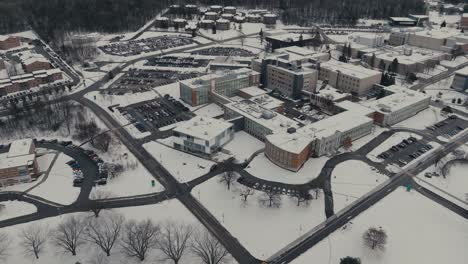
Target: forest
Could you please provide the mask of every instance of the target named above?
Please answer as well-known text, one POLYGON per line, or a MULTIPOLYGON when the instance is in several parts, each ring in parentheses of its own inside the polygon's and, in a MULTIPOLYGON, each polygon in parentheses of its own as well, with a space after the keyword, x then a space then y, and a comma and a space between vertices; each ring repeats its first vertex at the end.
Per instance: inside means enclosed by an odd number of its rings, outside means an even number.
POLYGON ((188 0, 184 1, 168 0, 24 0, 0 0, 0 34, 30 29, 34 29, 43 38, 47 41, 53 40, 68 31, 93 31, 113 33, 135 30, 171 4, 176 3, 215 4, 275 9, 279 10, 285 23, 292 24, 300 24, 304 25, 313 22, 337 24, 354 24, 358 18, 385 18, 389 16, 402 16, 412 13, 424 13, 424 0, 228 0, 188 0))

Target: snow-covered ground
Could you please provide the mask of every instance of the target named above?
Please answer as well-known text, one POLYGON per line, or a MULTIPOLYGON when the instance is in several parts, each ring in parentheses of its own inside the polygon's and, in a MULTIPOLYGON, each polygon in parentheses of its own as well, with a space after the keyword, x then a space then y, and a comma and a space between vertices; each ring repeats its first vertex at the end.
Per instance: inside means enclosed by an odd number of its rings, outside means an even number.
POLYGON ((417 129, 426 129, 427 126, 430 126, 444 119, 444 118, 441 114, 441 113, 440 109, 430 106, 430 107, 407 119, 401 122, 394 125, 394 127, 401 127, 417 129))
MULTIPOLYGON (((49 153, 44 153, 44 154, 39 156, 39 154, 36 158, 40 172, 46 172, 49 168, 51 164, 51 163, 57 154, 55 152, 51 152, 49 153)), ((36 150, 37 152, 37 149, 36 150)))
POLYGON ((423 138, 422 137, 416 134, 407 132, 397 132, 391 136, 381 144, 368 153, 367 158, 368 158, 373 161, 378 162, 382 162, 382 160, 376 157, 383 152, 388 151, 391 147, 400 143, 405 139, 407 139, 410 137, 414 137, 419 140, 423 138))
POLYGON ((243 131, 235 132, 234 139, 224 146, 223 149, 229 151, 231 155, 233 155, 236 159, 238 161, 242 162, 250 157, 254 153, 259 150, 265 147, 264 143, 247 133, 243 131))
POLYGON ((338 164, 332 172, 331 183, 331 188, 333 193, 334 207, 335 212, 337 212, 353 202, 357 199, 369 192, 374 188, 388 179, 386 176, 379 173, 376 169, 371 167, 362 161, 351 160, 338 164))
POLYGON ((280 208, 274 208, 264 207, 259 204, 257 199, 262 193, 257 191, 254 195, 249 197, 246 205, 243 205, 241 198, 235 189, 240 186, 236 183, 229 192, 226 186, 218 182, 219 178, 214 178, 194 188, 192 192, 193 196, 201 201, 202 204, 230 231, 251 254, 260 259, 265 259, 278 250, 320 223, 325 220, 323 194, 320 194, 318 199, 312 201, 308 207, 301 206, 297 206, 295 201, 286 196, 282 196, 282 204, 280 208))
MULTIPOLYGON (((119 263, 132 264, 142 264, 165 263, 160 260, 162 256, 159 250, 154 249, 150 250, 145 260, 141 262, 135 258, 130 259, 124 256, 120 251, 120 245, 115 245, 111 252, 111 255, 106 262, 96 262, 96 252, 99 252, 96 247, 88 243, 83 246, 79 246, 77 252, 77 257, 67 253, 62 254, 58 252, 56 247, 52 245, 50 238, 46 245, 38 260, 24 256, 21 245, 19 246, 20 240, 19 235, 20 231, 31 224, 23 224, 4 228, 1 230, 10 236, 12 240, 7 263, 36 264, 68 264, 81 263, 85 264, 92 263, 100 263, 115 264, 119 263)), ((160 224, 166 221, 170 221, 175 220, 187 224, 198 226, 199 222, 196 219, 181 203, 176 200, 172 200, 153 205, 114 209, 113 208, 112 212, 123 214, 127 220, 133 219, 139 221, 149 219, 156 224, 160 224)), ((52 230, 69 215, 58 217, 52 217, 30 223, 51 230, 52 230)), ((182 259, 181 264, 190 264, 197 263, 200 261, 192 255, 188 255, 182 259)), ((79 216, 92 217, 90 213, 78 213, 73 215, 79 216)), ((101 211, 102 216, 109 212, 101 211)), ((234 262, 229 262, 226 264, 231 264, 234 262)))
POLYGON ((20 201, 6 201, 0 203, 1 208, 0 209, 0 221, 20 216, 31 214, 36 212, 37 210, 36 206, 32 204, 20 201))
POLYGON ((466 233, 468 222, 462 218, 414 191, 406 192, 404 188, 400 187, 381 201, 352 220, 352 224, 348 224, 346 229, 337 230, 291 263, 296 264, 323 263, 339 263, 340 259, 346 256, 360 257, 363 263, 393 264, 398 263, 423 263, 427 264, 450 263, 465 263, 468 258, 468 251, 465 250, 468 240, 466 233), (375 252, 365 247, 362 242, 362 235, 370 227, 381 227, 387 232, 388 240, 385 251, 375 252))
POLYGON ((311 158, 308 160, 298 172, 293 172, 282 168, 278 166, 273 163, 262 153, 257 156, 253 160, 249 165, 246 170, 246 171, 255 176, 259 178, 271 181, 293 184, 301 184, 306 183, 314 179, 319 175, 321 170, 328 159, 327 157, 311 158))
POLYGON ((186 182, 194 179, 208 173, 212 165, 216 164, 215 163, 181 151, 176 150, 165 145, 159 142, 152 142, 144 144, 145 149, 165 168, 180 182, 186 182))
POLYGON ((73 159, 72 158, 62 153, 60 153, 57 159, 48 176, 47 180, 32 190, 30 194, 38 196, 43 198, 60 204, 67 205, 72 204, 77 198, 80 192, 80 188, 73 187, 73 172, 71 167, 65 163, 73 159))

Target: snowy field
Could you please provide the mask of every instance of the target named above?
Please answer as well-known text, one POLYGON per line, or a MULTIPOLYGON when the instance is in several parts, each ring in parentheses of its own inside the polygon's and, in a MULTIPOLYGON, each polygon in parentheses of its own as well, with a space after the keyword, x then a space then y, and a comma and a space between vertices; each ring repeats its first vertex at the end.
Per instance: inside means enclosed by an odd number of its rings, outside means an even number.
POLYGON ((441 120, 445 119, 445 117, 441 115, 441 113, 440 109, 430 106, 430 107, 420 112, 414 116, 407 119, 399 123, 394 125, 393 127, 403 127, 408 128, 419 129, 421 130, 426 129, 427 126, 430 126, 437 122, 441 121, 441 120))
POLYGON ((325 263, 339 263, 340 259, 346 256, 360 257, 363 263, 393 264, 398 263, 423 263, 428 264, 451 263, 465 263, 468 258, 466 247, 468 240, 466 233, 468 222, 462 218, 414 191, 408 193, 402 186, 377 204, 353 219, 346 229, 337 230, 291 263, 296 264, 325 263), (384 252, 375 252, 363 246, 362 235, 370 227, 381 227, 387 232, 388 242, 384 252))
POLYGON ((381 144, 368 153, 367 156, 370 160, 377 162, 382 162, 382 159, 377 158, 377 156, 383 152, 388 151, 391 147, 400 143, 405 139, 407 139, 410 137, 414 137, 419 140, 423 139, 422 138, 422 137, 418 135, 413 133, 403 132, 397 132, 391 136, 381 144))
POLYGON ((383 182, 388 179, 385 175, 383 175, 362 161, 351 160, 340 163, 336 166, 332 173, 331 182, 331 188, 333 193, 334 205, 334 211, 337 212, 350 204, 370 191, 383 182))
POLYGON ((249 165, 246 170, 246 171, 255 176, 259 178, 271 181, 293 184, 301 184, 306 183, 314 179, 319 175, 321 170, 325 164, 328 159, 327 157, 311 158, 307 161, 305 163, 301 169, 297 172, 293 172, 282 168, 278 166, 273 163, 262 153, 257 156, 253 160, 249 165))
POLYGON ((72 204, 77 198, 80 192, 80 188, 73 187, 73 172, 71 167, 65 163, 73 159, 72 158, 62 153, 60 153, 57 159, 48 176, 47 180, 32 190, 30 194, 38 196, 43 198, 60 204, 67 205, 72 204))
POLYGON ((192 180, 201 176, 209 172, 211 166, 215 164, 215 163, 184 152, 173 149, 158 142, 151 142, 143 145, 148 152, 165 168, 180 182, 186 182, 192 180))
POLYGON ((224 146, 222 150, 226 150, 232 155, 237 159, 235 160, 242 162, 249 158, 253 154, 257 151, 265 147, 264 143, 247 133, 243 131, 235 132, 234 139, 224 146))
POLYGON ((36 212, 37 210, 36 206, 32 204, 20 201, 7 201, 5 202, 1 202, 0 205, 3 208, 0 208, 0 221, 20 216, 31 214, 36 212))
MULTIPOLYGON (((51 163, 57 154, 55 153, 46 153, 44 154, 39 156, 39 154, 36 158, 38 164, 39 170, 42 173, 46 172, 49 168, 51 164, 51 163)), ((38 150, 37 148, 36 151, 38 150)))
MULTIPOLYGON (((3 228, 1 229, 12 237, 11 250, 8 259, 8 263, 35 264, 74 264, 79 262, 84 264, 93 263, 120 264, 139 264, 170 263, 160 261, 162 256, 159 251, 154 249, 150 251, 145 261, 141 262, 135 259, 130 259, 124 256, 120 251, 120 245, 115 245, 107 262, 95 262, 97 253, 97 248, 88 244, 78 247, 77 256, 72 256, 71 254, 58 252, 49 239, 46 246, 41 254, 38 260, 23 255, 22 249, 19 245, 20 241, 18 235, 21 230, 30 224, 23 224, 10 227, 3 228)), ((196 225, 198 227, 199 223, 181 203, 176 200, 172 200, 154 205, 113 209, 112 212, 123 214, 127 220, 132 219, 139 221, 143 220, 150 219, 156 224, 171 220, 175 220, 183 223, 196 225)), ((53 230, 60 221, 64 220, 66 216, 59 216, 45 219, 33 222, 32 225, 36 225, 53 230)), ((189 264, 198 263, 199 260, 192 255, 187 255, 187 257, 183 258, 180 264, 189 264)), ((79 216, 92 217, 90 213, 78 213, 73 215, 79 216)), ((103 210, 100 214, 104 215, 108 212, 103 210)), ((231 261, 226 264, 232 264, 231 261)))
POLYGON ((218 178, 214 178, 194 188, 192 192, 193 196, 201 201, 201 202, 231 233, 235 237, 246 247, 248 251, 256 257, 261 259, 265 259, 307 231, 311 229, 325 220, 323 194, 319 194, 319 199, 311 201, 310 205, 307 207, 302 206, 298 207, 295 201, 286 196, 282 196, 282 204, 280 208, 274 208, 264 207, 259 204, 257 200, 262 192, 257 192, 248 198, 246 206, 242 204, 241 198, 235 190, 240 184, 235 184, 229 192, 226 186, 218 182, 218 178))

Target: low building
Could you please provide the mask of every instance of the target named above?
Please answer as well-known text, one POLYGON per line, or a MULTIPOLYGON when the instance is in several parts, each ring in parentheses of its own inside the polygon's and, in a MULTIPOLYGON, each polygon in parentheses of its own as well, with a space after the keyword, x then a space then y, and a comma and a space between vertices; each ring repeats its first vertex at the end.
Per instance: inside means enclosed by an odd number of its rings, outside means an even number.
POLYGON ((37 71, 43 70, 47 70, 52 68, 52 66, 49 60, 42 55, 37 53, 33 53, 28 51, 29 52, 23 52, 19 57, 19 59, 26 73, 31 73, 37 71))
POLYGON ((219 5, 213 5, 209 7, 209 11, 212 12, 213 12, 217 13, 222 11, 223 10, 223 6, 219 5))
POLYGON ((447 40, 455 36, 460 33, 445 29, 439 29, 437 30, 423 31, 413 32, 408 34, 407 44, 413 46, 422 48, 435 50, 445 52, 450 52, 452 48, 447 46, 447 40))
POLYGON ((204 155, 210 155, 215 153, 224 145, 233 139, 234 135, 234 125, 231 123, 212 118, 201 116, 197 116, 185 122, 178 126, 173 130, 174 139, 173 144, 174 148, 179 150, 191 152, 204 155))
POLYGON ((349 93, 355 96, 365 96, 375 83, 380 83, 382 74, 381 72, 350 64, 332 60, 320 64, 319 79, 323 81, 328 81, 328 84, 337 89, 344 92, 349 93))
POLYGON ((408 17, 391 17, 389 18, 390 24, 391 26, 400 27, 412 27, 417 25, 417 21, 408 17))
POLYGON ((229 30, 230 28, 230 21, 225 19, 218 19, 216 22, 216 28, 219 30, 229 30))
POLYGON ((58 81, 63 79, 62 73, 60 69, 51 69, 49 70, 43 70, 25 74, 13 76, 9 78, 0 80, 0 95, 6 95, 8 94, 26 90, 44 85, 58 81))
POLYGON ((267 91, 264 90, 254 86, 245 88, 239 90, 239 96, 245 99, 250 99, 250 98, 258 96, 267 94, 267 91))
POLYGON ((18 140, 13 142, 10 146, 9 152, 4 154, 0 154, 0 184, 2 187, 19 183, 24 182, 29 182, 32 178, 37 176, 39 171, 37 162, 36 160, 34 143, 32 139, 25 139, 23 140, 18 140))
POLYGON ((335 113, 340 111, 336 109, 336 104, 343 101, 350 100, 352 96, 350 93, 345 93, 334 88, 328 85, 324 85, 325 87, 321 89, 314 93, 310 93, 310 101, 311 105, 315 106, 327 112, 331 113, 335 113))
POLYGON ((262 16, 258 14, 247 14, 246 17, 246 22, 251 23, 261 23, 262 21, 262 16))
POLYGON ((358 44, 363 45, 370 48, 375 48, 383 46, 384 44, 385 39, 383 35, 375 34, 360 34, 356 36, 355 35, 354 42, 358 44))
POLYGON ((158 28, 169 28, 169 22, 170 22, 169 18, 165 17, 160 17, 156 18, 155 22, 155 26, 158 28))
POLYGON ((211 12, 206 12, 204 16, 204 19, 207 20, 211 20, 216 21, 218 17, 218 13, 214 12, 209 11, 211 12))
POLYGON ((240 89, 252 86, 258 86, 259 80, 259 73, 245 68, 235 70, 219 72, 215 74, 206 75, 196 79, 193 79, 180 82, 180 98, 185 102, 193 106, 204 104, 210 102, 210 93, 215 93, 223 96, 230 97, 238 94, 240 89))
POLYGON ((408 39, 408 33, 406 32, 392 32, 389 37, 389 39, 388 44, 392 46, 401 46, 406 44, 408 39))
POLYGON ((6 50, 14 48, 21 46, 21 42, 19 37, 13 36, 8 36, 0 35, 0 50, 6 50))
POLYGON ((173 20, 173 24, 175 28, 180 28, 184 29, 187 24, 187 21, 186 20, 181 18, 178 18, 173 20))
POLYGON ((460 23, 460 28, 464 30, 468 29, 468 13, 464 13, 461 18, 460 23))
POLYGON ((226 6, 225 8, 224 6, 223 13, 226 14, 232 14, 232 15, 236 14, 237 10, 237 8, 233 6, 226 6))
POLYGON ((209 68, 212 72, 213 71, 234 70, 244 68, 249 68, 251 63, 250 61, 243 58, 238 57, 224 56, 220 56, 218 57, 217 57, 209 63, 209 68))
POLYGON ((215 24, 216 23, 212 20, 209 20, 205 19, 200 21, 200 28, 207 30, 212 29, 215 24))
POLYGON ((451 88, 462 91, 467 91, 468 89, 468 67, 463 68, 455 72, 455 75, 452 83, 451 88))
POLYGON ((287 47, 296 46, 306 46, 314 42, 314 36, 307 34, 289 33, 280 31, 278 32, 273 32, 265 33, 265 39, 270 45, 272 51, 276 51, 276 49, 287 47))
POLYGON ((226 13, 225 13, 221 15, 221 18, 229 21, 233 21, 234 19, 234 14, 226 13))
POLYGON ((268 25, 272 25, 276 24, 277 20, 278 20, 278 16, 275 14, 270 13, 268 14, 263 15, 263 23, 268 25))
POLYGON ((246 19, 245 18, 244 16, 243 16, 238 15, 234 16, 234 21, 237 23, 244 23, 246 19))
POLYGON ((426 23, 429 22, 429 16, 427 15, 423 15, 412 14, 408 15, 408 17, 416 21, 416 25, 418 26, 422 26, 426 23))
POLYGON ((390 126, 405 120, 430 106, 431 97, 423 93, 399 86, 394 85, 384 88, 391 94, 384 97, 364 104, 375 111, 373 115, 374 122, 382 126, 390 126))

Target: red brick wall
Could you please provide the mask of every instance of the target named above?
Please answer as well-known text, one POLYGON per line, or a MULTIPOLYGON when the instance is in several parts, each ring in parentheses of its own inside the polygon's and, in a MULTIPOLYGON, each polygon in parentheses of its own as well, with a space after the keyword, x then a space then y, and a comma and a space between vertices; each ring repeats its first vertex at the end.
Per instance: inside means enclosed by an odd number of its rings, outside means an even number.
POLYGON ((25 70, 27 73, 31 73, 35 71, 42 70, 46 70, 51 69, 51 67, 50 63, 46 62, 41 62, 37 61, 25 66, 25 70))
POLYGON ((0 41, 0 49, 4 50, 16 47, 18 47, 22 44, 20 44, 20 39, 17 37, 10 37, 4 41, 0 41))

